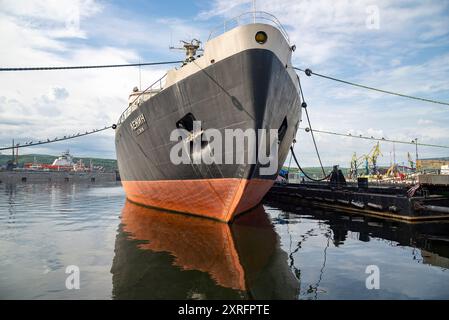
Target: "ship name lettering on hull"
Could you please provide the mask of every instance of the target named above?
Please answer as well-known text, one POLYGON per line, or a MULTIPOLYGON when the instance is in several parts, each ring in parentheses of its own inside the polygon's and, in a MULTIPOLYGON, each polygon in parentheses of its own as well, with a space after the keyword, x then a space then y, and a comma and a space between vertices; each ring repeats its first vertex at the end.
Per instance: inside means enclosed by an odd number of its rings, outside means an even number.
MULTIPOLYGON (((138 115, 133 121, 130 122, 130 125, 133 131, 136 131, 139 127, 145 123, 146 123, 146 120, 143 114, 138 115)), ((139 132, 140 134, 143 130, 139 132)))
POLYGON ((136 135, 140 135, 141 133, 145 131, 145 127, 141 127, 136 130, 136 135))

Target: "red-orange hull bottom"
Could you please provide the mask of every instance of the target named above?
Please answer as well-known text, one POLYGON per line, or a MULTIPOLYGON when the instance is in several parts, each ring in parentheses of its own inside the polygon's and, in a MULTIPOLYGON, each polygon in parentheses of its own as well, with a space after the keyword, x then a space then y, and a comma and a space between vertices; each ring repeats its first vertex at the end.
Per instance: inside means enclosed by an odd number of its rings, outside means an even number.
POLYGON ((273 180, 255 179, 222 178, 218 179, 178 180, 150 181, 122 181, 127 197, 130 201, 147 206, 205 217, 227 222, 231 221, 235 216, 252 208, 259 204, 264 196, 275 182, 273 180))

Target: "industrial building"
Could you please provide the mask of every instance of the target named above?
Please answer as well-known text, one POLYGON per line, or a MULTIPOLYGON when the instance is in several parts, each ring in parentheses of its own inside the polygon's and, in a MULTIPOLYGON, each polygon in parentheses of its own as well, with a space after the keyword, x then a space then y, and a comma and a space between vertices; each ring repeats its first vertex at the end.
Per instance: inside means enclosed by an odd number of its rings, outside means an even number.
POLYGON ((434 158, 418 159, 417 162, 417 167, 421 170, 441 170, 441 167, 444 166, 449 165, 449 157, 442 157, 440 158, 434 158))

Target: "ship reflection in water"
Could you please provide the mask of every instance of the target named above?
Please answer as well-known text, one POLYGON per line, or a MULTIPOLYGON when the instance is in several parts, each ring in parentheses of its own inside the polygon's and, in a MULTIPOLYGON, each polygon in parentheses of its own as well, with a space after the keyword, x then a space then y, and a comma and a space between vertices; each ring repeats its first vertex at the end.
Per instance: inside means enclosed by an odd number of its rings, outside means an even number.
POLYGON ((308 208, 281 206, 277 203, 266 204, 240 216, 231 225, 211 220, 146 208, 127 202, 122 212, 122 220, 116 240, 115 255, 111 271, 113 275, 113 298, 120 299, 214 299, 218 298, 239 299, 380 299, 449 298, 449 223, 428 223, 413 225, 308 208), (368 290, 366 286, 366 268, 372 264, 380 268, 380 290, 368 290))
POLYGON ((179 298, 244 298, 267 299, 295 299, 298 292, 298 283, 287 263, 288 258, 286 253, 280 249, 279 238, 262 205, 239 217, 230 225, 213 220, 178 214, 143 207, 127 201, 122 212, 122 221, 116 241, 115 255, 111 272, 113 273, 113 297, 120 299, 157 298, 179 298))

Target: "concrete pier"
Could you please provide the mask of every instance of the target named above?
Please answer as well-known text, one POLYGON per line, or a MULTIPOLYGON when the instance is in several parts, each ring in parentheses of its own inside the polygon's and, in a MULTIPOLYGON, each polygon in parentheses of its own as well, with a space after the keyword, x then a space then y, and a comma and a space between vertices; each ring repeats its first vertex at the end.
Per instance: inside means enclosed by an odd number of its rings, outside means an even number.
POLYGON ((0 183, 82 183, 89 182, 87 183, 100 182, 98 183, 116 181, 117 177, 115 172, 85 172, 63 171, 0 171, 0 183))

